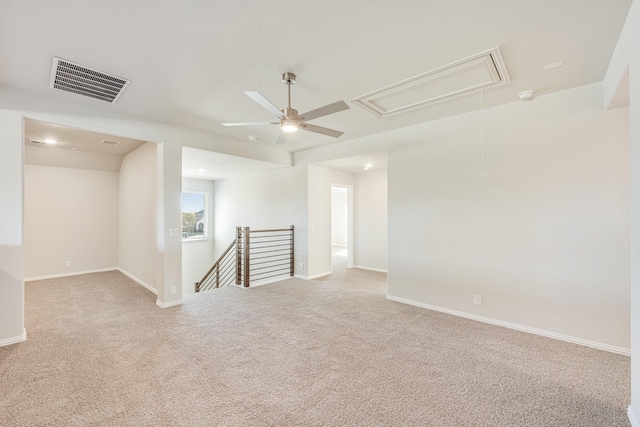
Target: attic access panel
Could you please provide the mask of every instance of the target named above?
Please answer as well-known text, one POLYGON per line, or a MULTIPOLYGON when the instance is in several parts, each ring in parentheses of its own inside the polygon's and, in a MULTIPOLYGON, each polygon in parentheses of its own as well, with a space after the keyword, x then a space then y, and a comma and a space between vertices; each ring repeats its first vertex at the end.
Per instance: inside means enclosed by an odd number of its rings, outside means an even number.
POLYGON ((350 101, 380 118, 389 116, 412 110, 440 101, 474 91, 482 87, 487 88, 509 83, 510 80, 498 47, 452 63, 355 98, 350 101))
POLYGON ((105 101, 114 104, 122 94, 131 81, 119 77, 107 74, 54 56, 52 67, 50 83, 50 88, 61 90, 105 101))

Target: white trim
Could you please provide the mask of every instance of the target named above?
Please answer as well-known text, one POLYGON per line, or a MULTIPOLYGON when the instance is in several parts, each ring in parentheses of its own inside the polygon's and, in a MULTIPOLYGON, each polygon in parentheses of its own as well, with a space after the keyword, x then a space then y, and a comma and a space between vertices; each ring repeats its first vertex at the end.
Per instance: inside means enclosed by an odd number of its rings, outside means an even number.
POLYGON ((628 417, 632 427, 640 427, 640 422, 638 417, 636 416, 634 411, 631 405, 629 405, 627 411, 628 417))
POLYGON ((82 271, 65 273, 33 277, 25 278, 25 282, 58 278, 68 277, 80 275, 98 273, 103 272, 114 271, 118 270, 118 267, 111 267, 109 268, 99 269, 82 271))
POLYGON ((332 274, 332 270, 313 275, 307 276, 306 275, 306 280, 311 280, 327 276, 332 274))
POLYGON ((27 337, 26 333, 26 329, 23 329, 23 334, 19 336, 4 339, 0 340, 0 347, 18 343, 21 342, 26 341, 27 337))
POLYGON ((290 279, 292 277, 288 274, 280 276, 278 276, 268 279, 258 280, 255 282, 250 282, 250 284, 249 288, 254 287, 261 286, 269 284, 286 280, 290 279))
POLYGON ((631 355, 630 349, 592 341, 557 333, 508 322, 455 310, 432 305, 391 295, 387 295, 387 299, 397 302, 415 306, 452 315, 494 325, 516 330, 546 337, 568 342, 602 350, 627 356, 631 355))
POLYGON ((297 278, 304 280, 311 280, 330 275, 332 274, 332 271, 327 271, 329 272, 326 272, 310 276, 307 276, 299 274, 295 274, 294 277, 297 278))
POLYGON ((156 305, 160 307, 161 308, 167 308, 183 304, 183 300, 182 299, 168 302, 166 303, 161 302, 158 298, 156 301, 156 305))
POLYGON ((148 290, 157 295, 157 291, 154 287, 138 278, 120 267, 118 267, 117 270, 148 290))
POLYGON ((357 265, 352 266, 355 268, 366 270, 383 273, 388 273, 387 269, 382 269, 370 267, 368 267, 357 265))

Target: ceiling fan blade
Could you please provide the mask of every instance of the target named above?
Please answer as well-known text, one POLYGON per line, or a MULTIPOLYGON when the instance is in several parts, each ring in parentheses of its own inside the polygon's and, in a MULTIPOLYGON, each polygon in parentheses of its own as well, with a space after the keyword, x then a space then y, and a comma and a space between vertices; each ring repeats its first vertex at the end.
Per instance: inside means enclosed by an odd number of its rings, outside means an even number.
POLYGON ((260 93, 256 91, 245 91, 244 93, 266 109, 275 115, 280 118, 283 116, 283 113, 270 101, 260 93))
POLYGON ((277 124, 281 124, 278 122, 241 122, 237 123, 220 123, 224 126, 249 126, 260 125, 277 124))
POLYGON ((329 136, 336 138, 341 136, 344 132, 331 129, 315 125, 305 123, 298 125, 300 129, 317 133, 329 136))
POLYGON ((332 104, 327 105, 300 115, 298 117, 303 117, 303 121, 307 121, 324 116, 345 110, 351 108, 343 101, 339 101, 332 104))
POLYGON ((285 142, 289 134, 283 131, 280 131, 280 132, 275 142, 275 144, 281 144, 285 142))

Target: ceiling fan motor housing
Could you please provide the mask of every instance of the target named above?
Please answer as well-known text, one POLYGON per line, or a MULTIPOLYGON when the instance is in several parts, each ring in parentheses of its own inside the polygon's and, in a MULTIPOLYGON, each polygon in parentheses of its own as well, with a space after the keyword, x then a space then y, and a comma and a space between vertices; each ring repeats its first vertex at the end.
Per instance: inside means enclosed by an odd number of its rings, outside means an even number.
POLYGON ((298 112, 297 110, 290 107, 286 107, 286 108, 282 110, 283 113, 285 117, 289 119, 293 119, 298 117, 298 112))
POLYGON ((293 73, 289 72, 285 72, 282 76, 282 82, 286 84, 295 84, 296 82, 296 75, 293 73))

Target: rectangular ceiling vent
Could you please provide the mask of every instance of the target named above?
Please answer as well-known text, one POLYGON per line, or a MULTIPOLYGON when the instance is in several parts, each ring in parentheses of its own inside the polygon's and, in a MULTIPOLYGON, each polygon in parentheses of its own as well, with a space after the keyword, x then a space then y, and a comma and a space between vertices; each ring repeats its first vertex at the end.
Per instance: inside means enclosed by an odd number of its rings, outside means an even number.
POLYGON ((102 144, 114 146, 116 146, 120 144, 120 142, 118 141, 116 141, 104 139, 104 140, 101 141, 101 145, 102 144))
POLYGON ((352 103, 381 118, 413 110, 430 104, 462 95, 479 89, 497 86, 509 83, 510 79, 498 47, 489 50, 449 64, 352 99, 352 103))
POLYGON ((41 146, 46 146, 49 145, 44 142, 45 141, 35 139, 30 139, 27 141, 31 144, 41 146))
POLYGON ((111 103, 115 103, 129 84, 128 80, 85 67, 54 56, 53 60, 50 84, 51 88, 57 89, 97 99, 111 103))

